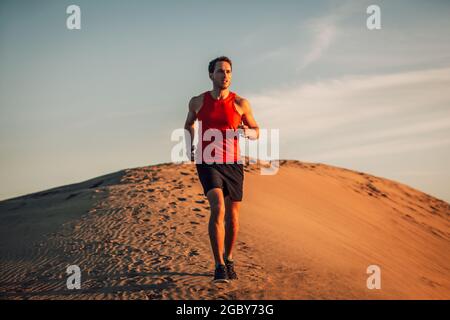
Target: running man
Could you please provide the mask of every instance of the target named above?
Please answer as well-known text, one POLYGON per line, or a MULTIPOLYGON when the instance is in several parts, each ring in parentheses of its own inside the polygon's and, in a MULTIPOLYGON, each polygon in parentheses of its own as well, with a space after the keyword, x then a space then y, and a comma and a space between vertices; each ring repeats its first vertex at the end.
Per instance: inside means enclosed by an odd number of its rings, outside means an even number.
POLYGON ((213 85, 212 89, 192 98, 189 103, 189 109, 184 127, 190 134, 190 140, 187 136, 187 150, 191 150, 191 161, 195 160, 197 171, 204 193, 208 199, 211 212, 208 229, 215 265, 214 282, 226 282, 230 279, 237 279, 237 275, 234 269, 233 252, 237 237, 239 226, 239 215, 240 205, 243 198, 243 185, 244 175, 243 164, 240 156, 238 136, 237 132, 252 140, 259 139, 259 128, 253 116, 251 107, 247 100, 233 92, 229 91, 232 75, 232 63, 229 58, 222 56, 211 61, 208 66, 209 76, 213 85), (199 123, 199 142, 196 149, 193 145, 194 133, 194 124, 197 119, 199 123), (212 138, 204 133, 208 131, 214 133, 220 132, 222 139, 212 138), (226 135, 231 131, 232 135, 226 135))

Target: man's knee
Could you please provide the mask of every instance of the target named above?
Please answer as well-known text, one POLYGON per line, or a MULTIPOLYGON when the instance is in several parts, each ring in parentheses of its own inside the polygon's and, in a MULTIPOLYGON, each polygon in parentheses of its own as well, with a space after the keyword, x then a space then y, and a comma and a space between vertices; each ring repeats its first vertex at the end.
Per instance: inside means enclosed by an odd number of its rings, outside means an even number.
POLYGON ((225 211, 225 202, 222 191, 220 188, 215 188, 210 190, 207 194, 208 200, 209 200, 210 208, 212 214, 223 214, 225 211))
POLYGON ((239 227, 239 213, 238 209, 228 210, 226 217, 226 222, 228 226, 234 229, 238 229, 239 227))
POLYGON ((226 222, 229 227, 235 230, 239 229, 239 220, 236 218, 231 218, 233 219, 228 219, 227 222, 226 222))
POLYGON ((210 204, 211 216, 211 218, 215 220, 219 220, 219 219, 223 220, 225 215, 225 206, 223 203, 219 202, 218 203, 210 204))

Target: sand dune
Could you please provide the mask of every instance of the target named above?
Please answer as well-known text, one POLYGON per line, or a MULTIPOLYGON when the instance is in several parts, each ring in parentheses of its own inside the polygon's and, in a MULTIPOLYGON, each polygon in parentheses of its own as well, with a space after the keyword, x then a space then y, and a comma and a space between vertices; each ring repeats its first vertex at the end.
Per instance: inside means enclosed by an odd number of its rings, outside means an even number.
POLYGON ((450 299, 450 204, 395 181, 328 165, 283 160, 278 174, 271 176, 259 175, 260 164, 246 165, 244 201, 241 212, 241 229, 235 259, 240 279, 229 284, 211 284, 213 264, 207 231, 209 207, 192 164, 164 164, 124 170, 80 183, 52 189, 0 202, 0 298, 5 299, 348 299, 450 299), (82 289, 69 291, 66 286, 66 266, 76 264, 82 269, 82 289), (378 265, 381 269, 381 290, 369 290, 366 286, 368 265, 378 265))

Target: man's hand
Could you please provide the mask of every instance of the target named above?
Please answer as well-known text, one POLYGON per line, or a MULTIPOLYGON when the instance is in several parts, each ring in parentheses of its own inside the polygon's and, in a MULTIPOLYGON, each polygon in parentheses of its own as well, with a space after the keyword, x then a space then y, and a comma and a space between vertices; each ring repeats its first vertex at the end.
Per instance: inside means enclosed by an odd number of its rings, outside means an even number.
POLYGON ((257 140, 259 137, 259 127, 253 116, 252 110, 249 103, 246 99, 242 98, 239 98, 239 104, 242 109, 243 112, 242 117, 242 122, 240 127, 242 128, 244 137, 249 139, 252 140, 257 140))
POLYGON ((249 140, 254 140, 258 138, 258 135, 256 130, 244 124, 242 124, 238 127, 242 135, 246 138, 251 139, 249 140))

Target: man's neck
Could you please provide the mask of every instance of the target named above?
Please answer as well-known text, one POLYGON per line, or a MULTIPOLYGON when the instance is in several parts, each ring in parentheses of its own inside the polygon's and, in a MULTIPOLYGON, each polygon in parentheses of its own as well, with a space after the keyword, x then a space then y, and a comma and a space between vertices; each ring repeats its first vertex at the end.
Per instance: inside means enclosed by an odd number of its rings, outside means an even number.
POLYGON ((226 99, 229 94, 230 93, 228 89, 224 89, 214 88, 213 89, 211 92, 212 97, 217 100, 222 99, 226 99))

